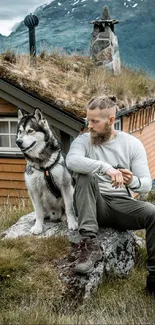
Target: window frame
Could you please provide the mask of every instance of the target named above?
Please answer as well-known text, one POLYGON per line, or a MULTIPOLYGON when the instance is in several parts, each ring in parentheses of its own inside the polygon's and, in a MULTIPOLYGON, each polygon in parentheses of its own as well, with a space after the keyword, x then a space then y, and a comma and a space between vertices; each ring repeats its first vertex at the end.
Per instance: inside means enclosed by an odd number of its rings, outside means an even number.
POLYGON ((121 118, 116 118, 114 123, 114 127, 116 123, 117 124, 118 122, 118 128, 115 130, 120 130, 121 132, 122 128, 122 123, 121 118))
POLYGON ((9 132, 8 133, 4 133, 0 131, 0 135, 5 135, 9 136, 9 144, 10 146, 8 147, 1 147, 0 145, 0 154, 3 153, 7 153, 12 154, 16 153, 20 154, 21 153, 22 155, 20 148, 16 147, 11 147, 11 139, 11 135, 16 135, 16 133, 11 133, 11 122, 17 122, 18 120, 18 118, 16 117, 4 117, 0 116, 0 122, 8 122, 9 129, 8 130, 9 132))

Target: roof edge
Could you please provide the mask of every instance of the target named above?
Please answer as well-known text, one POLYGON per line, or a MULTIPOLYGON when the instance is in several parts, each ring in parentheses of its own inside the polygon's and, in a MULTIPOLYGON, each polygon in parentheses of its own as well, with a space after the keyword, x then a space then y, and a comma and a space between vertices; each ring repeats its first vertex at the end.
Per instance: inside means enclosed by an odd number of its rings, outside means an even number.
POLYGON ((155 98, 150 98, 152 99, 146 100, 144 102, 137 104, 136 104, 128 109, 124 108, 126 109, 122 109, 117 112, 116 115, 117 118, 127 115, 128 115, 139 110, 140 109, 145 108, 151 106, 155 104, 155 98))
MULTIPOLYGON (((76 121, 82 125, 86 125, 85 124, 84 118, 80 118, 73 114, 69 112, 64 110, 58 106, 58 105, 54 103, 49 103, 49 102, 42 99, 38 96, 27 90, 22 88, 22 87, 15 85, 10 81, 4 78, 0 78, 0 82, 1 81, 5 84, 10 85, 12 87, 17 89, 26 94, 30 97, 32 97, 49 106, 53 108, 59 112, 59 113, 64 115, 64 114, 70 118, 76 121)), ((52 102, 52 100, 50 101, 52 102)))

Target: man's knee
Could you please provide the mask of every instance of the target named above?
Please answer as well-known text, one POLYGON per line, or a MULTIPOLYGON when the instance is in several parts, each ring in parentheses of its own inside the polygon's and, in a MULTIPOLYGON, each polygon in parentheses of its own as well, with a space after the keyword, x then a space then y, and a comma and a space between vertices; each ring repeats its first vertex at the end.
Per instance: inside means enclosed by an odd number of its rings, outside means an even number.
POLYGON ((94 183, 95 181, 95 175, 91 174, 79 174, 76 181, 76 185, 85 186, 91 183, 94 183))
POLYGON ((152 204, 148 202, 145 203, 146 219, 146 226, 151 223, 152 225, 152 223, 155 224, 155 205, 152 204))

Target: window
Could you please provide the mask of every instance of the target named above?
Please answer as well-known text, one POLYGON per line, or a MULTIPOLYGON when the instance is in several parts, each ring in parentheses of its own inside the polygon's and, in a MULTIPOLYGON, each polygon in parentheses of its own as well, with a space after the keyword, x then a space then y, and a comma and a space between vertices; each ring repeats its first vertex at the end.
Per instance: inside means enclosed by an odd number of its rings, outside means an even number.
POLYGON ((16 141, 17 122, 17 118, 0 118, 0 152, 7 152, 11 153, 20 152, 20 150, 17 146, 15 141, 16 141))
POLYGON ((114 125, 115 130, 121 130, 121 119, 116 119, 114 125))

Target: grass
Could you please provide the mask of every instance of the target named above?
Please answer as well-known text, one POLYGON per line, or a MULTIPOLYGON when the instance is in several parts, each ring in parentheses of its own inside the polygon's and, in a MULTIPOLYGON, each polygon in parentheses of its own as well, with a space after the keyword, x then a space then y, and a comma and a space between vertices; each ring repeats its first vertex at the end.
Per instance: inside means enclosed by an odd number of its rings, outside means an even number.
MULTIPOLYGON (((144 248, 140 250, 140 256, 136 266, 127 279, 112 278, 104 279, 97 292, 88 300, 79 302, 79 305, 75 304, 75 299, 67 294, 67 288, 65 283, 59 278, 56 267, 56 260, 64 257, 70 250, 70 245, 66 237, 56 237, 38 238, 34 236, 27 236, 14 239, 0 240, 0 325, 49 325, 54 324, 58 325, 79 324, 102 324, 106 325, 121 324, 151 324, 155 324, 155 299, 145 295, 144 290, 147 272, 145 268, 146 260, 146 251, 144 248)), ((9 225, 17 220, 19 216, 25 214, 30 211, 31 205, 25 209, 21 203, 13 207, 11 204, 1 207, 2 218, 0 220, 0 228, 4 230, 9 225)))
POLYGON ((63 109, 71 112, 75 114, 79 117, 85 117, 85 112, 84 108, 89 99, 95 95, 111 94, 117 96, 119 108, 127 107, 131 107, 138 102, 143 101, 155 96, 155 80, 151 80, 143 71, 133 71, 122 66, 122 71, 120 75, 116 76, 112 75, 111 72, 104 67, 95 66, 94 62, 87 56, 82 56, 75 54, 69 55, 55 51, 51 53, 48 53, 44 50, 37 56, 35 68, 30 66, 30 59, 28 55, 16 55, 10 50, 0 55, 0 71, 1 77, 12 82, 16 85, 21 87, 48 102, 57 104, 63 109))
POLYGON ((1 232, 6 229, 8 228, 18 220, 20 216, 28 213, 32 211, 32 205, 30 201, 27 202, 27 204, 25 204, 25 200, 21 198, 21 200, 17 199, 13 205, 9 197, 4 203, 0 205, 0 228, 1 232))

